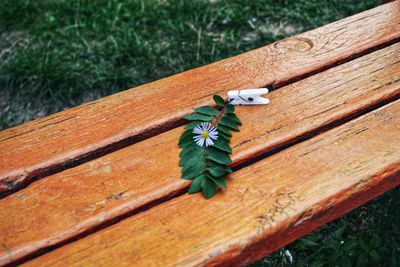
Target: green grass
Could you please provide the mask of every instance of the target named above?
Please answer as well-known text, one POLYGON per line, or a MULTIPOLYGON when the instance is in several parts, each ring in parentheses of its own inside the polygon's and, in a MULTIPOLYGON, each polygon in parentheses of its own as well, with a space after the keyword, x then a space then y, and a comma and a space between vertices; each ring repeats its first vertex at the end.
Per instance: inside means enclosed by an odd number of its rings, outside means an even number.
MULTIPOLYGON (((224 0, 194 1, 138 0, 134 1, 112 0, 0 0, 0 129, 8 127, 97 98, 256 48, 291 35, 311 29, 376 6, 381 1, 373 0, 296 0, 238 1, 224 0)), ((400 191, 396 189, 377 200, 350 213, 255 264, 265 266, 288 265, 288 258, 283 252, 289 250, 297 266, 317 266, 319 262, 330 266, 361 263, 364 259, 376 266, 378 261, 387 266, 397 266, 400 260, 399 251, 399 217, 400 191)))

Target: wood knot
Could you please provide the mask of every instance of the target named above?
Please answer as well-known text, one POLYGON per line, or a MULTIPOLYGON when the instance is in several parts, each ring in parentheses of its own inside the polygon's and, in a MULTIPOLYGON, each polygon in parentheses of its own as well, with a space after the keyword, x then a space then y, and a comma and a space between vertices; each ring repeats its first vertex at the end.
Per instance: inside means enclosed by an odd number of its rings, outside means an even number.
POLYGON ((275 50, 282 53, 305 52, 309 50, 313 47, 313 43, 310 39, 302 37, 293 37, 291 38, 285 39, 277 42, 273 45, 275 50))

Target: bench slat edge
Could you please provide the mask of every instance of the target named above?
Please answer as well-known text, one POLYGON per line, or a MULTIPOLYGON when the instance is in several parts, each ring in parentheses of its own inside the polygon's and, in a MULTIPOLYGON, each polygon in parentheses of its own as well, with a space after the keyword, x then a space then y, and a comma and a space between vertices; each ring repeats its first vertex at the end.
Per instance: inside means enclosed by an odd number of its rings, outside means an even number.
POLYGON ((208 201, 197 195, 185 195, 174 199, 116 224, 95 234, 77 241, 27 263, 26 266, 86 266, 90 265, 105 266, 111 265, 118 261, 119 266, 129 266, 133 264, 140 266, 179 266, 217 265, 236 266, 253 261, 328 222, 384 192, 400 184, 400 138, 400 99, 390 104, 261 161, 232 174, 229 190, 208 201))
POLYGON ((400 37, 400 1, 384 5, 325 26, 275 43, 235 57, 176 75, 117 94, 35 121, 0 132, 0 195, 5 195, 36 179, 75 165, 126 145, 172 128, 177 124, 182 116, 190 112, 192 107, 209 104, 210 99, 209 95, 217 93, 225 95, 227 90, 240 88, 264 86, 270 84, 281 84, 328 67, 386 44, 397 41, 400 37))
MULTIPOLYGON (((47 177, 14 194, 0 200, 0 243, 9 249, 0 249, 0 262, 15 261, 45 248, 62 243, 69 239, 78 237, 95 228, 124 217, 183 192, 188 185, 187 181, 179 180, 180 174, 177 141, 183 128, 177 128, 58 174, 47 177)), ((303 138, 307 138, 325 128, 329 128, 400 96, 400 44, 396 44, 282 88, 270 94, 271 104, 267 107, 238 107, 237 113, 244 123, 242 130, 233 136, 232 143, 234 150, 233 159, 235 167, 241 163, 303 138)))

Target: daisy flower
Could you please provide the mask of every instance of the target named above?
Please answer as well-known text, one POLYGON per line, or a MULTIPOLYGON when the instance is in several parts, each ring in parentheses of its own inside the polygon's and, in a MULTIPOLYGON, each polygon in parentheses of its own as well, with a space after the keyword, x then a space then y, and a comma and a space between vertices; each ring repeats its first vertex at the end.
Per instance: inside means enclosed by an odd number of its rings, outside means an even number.
POLYGON ((205 144, 206 148, 207 147, 214 144, 213 140, 217 140, 218 139, 218 135, 217 128, 209 123, 203 122, 195 127, 193 131, 195 135, 193 138, 196 143, 198 146, 202 146, 205 144))

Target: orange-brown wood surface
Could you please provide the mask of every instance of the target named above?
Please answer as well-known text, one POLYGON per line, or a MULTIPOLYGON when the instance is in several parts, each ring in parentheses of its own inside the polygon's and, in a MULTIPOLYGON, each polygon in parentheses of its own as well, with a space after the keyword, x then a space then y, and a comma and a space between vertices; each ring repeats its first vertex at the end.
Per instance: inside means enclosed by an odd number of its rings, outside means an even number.
POLYGON ((379 109, 258 162, 232 174, 229 183, 230 189, 208 201, 198 194, 180 196, 118 223, 95 234, 86 237, 27 263, 27 266, 129 266, 177 266, 218 265, 237 266, 244 263, 249 263, 298 238, 327 222, 373 198, 400 183, 400 100, 379 109))
MULTIPOLYGON (((182 126, 79 166, 45 178, 16 193, 0 200, 0 264, 13 262, 27 255, 77 236, 94 228, 165 198, 172 197, 186 188, 189 182, 180 179, 180 174, 177 141, 182 131, 182 126)), ((337 124, 351 117, 371 109, 382 103, 400 96, 400 43, 388 47, 279 89, 268 95, 272 102, 267 106, 259 107, 237 107, 237 113, 244 123, 240 132, 234 134, 232 141, 234 165, 288 144, 296 140, 337 124)))
POLYGON ((265 86, 270 84, 279 85, 331 66, 336 63, 397 41, 400 37, 400 2, 396 1, 370 10, 306 33, 283 40, 254 51, 145 85, 38 120, 0 132, 0 192, 4 195, 12 191, 36 178, 59 170, 67 166, 71 166, 89 158, 93 158, 109 149, 113 149, 142 139, 173 127, 183 115, 189 112, 192 107, 210 103, 210 95, 217 93, 224 95, 228 89, 265 86))

